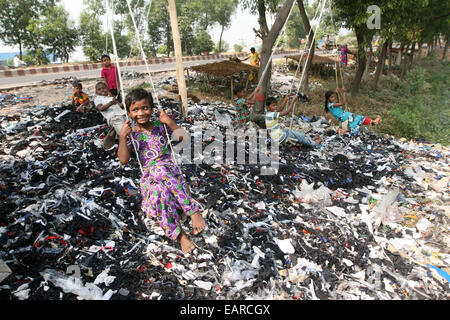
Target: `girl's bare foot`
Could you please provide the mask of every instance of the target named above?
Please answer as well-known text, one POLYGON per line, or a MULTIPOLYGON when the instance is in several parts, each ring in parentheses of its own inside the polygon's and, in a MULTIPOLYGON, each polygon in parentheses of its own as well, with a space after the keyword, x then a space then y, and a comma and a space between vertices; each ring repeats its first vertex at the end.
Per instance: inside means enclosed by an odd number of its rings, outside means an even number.
POLYGON ((381 120, 380 116, 376 116, 378 117, 374 120, 373 120, 372 124, 373 122, 373 125, 378 125, 381 121, 381 120))
POLYGON ((190 216, 192 221, 193 234, 196 235, 203 231, 203 228, 204 230, 206 224, 205 221, 200 213, 196 213, 190 216))
POLYGON ((183 231, 182 231, 179 236, 179 240, 181 247, 182 250, 184 254, 190 253, 195 247, 191 240, 189 238, 187 234, 183 231))

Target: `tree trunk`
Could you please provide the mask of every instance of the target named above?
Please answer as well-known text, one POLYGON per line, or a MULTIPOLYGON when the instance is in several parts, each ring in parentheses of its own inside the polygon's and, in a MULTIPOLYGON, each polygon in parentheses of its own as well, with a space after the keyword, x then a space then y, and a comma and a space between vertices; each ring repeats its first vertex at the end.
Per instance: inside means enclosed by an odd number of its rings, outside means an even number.
POLYGON ((23 59, 23 55, 22 42, 23 41, 19 40, 19 45, 20 57, 21 61, 23 59))
POLYGON ((221 31, 220 35, 219 46, 219 52, 217 53, 221 53, 222 51, 222 36, 224 31, 224 27, 223 25, 221 31))
POLYGON ((179 95, 181 95, 181 112, 184 118, 186 118, 188 114, 187 107, 187 96, 186 85, 184 75, 184 69, 182 59, 182 52, 180 36, 178 26, 178 21, 177 17, 175 0, 168 0, 168 9, 170 16, 173 37, 174 49, 175 49, 176 67, 177 78, 178 88, 179 95))
POLYGON ((397 54, 396 65, 399 66, 401 65, 402 57, 405 46, 404 42, 403 44, 402 42, 401 44, 398 55, 397 54))
MULTIPOLYGON (((266 96, 269 85, 269 81, 271 77, 271 72, 272 66, 271 55, 272 49, 279 34, 285 24, 291 9, 294 0, 286 0, 284 4, 277 12, 275 20, 270 30, 268 28, 266 18, 265 2, 262 0, 258 0, 258 7, 260 30, 260 34, 263 41, 262 48, 260 55, 260 66, 258 74, 258 79, 260 79, 260 88, 261 86, 260 94, 266 96)), ((255 114, 260 114, 264 113, 264 101, 260 101, 256 100, 254 108, 255 114)))
POLYGON ((391 73, 392 61, 392 40, 390 40, 389 43, 389 55, 388 70, 387 74, 389 75, 391 73))
POLYGON ((401 66, 401 72, 400 79, 402 79, 403 80, 406 74, 408 58, 409 45, 408 43, 405 47, 405 54, 403 56, 403 60, 401 66))
POLYGON ((409 71, 411 68, 413 63, 414 57, 415 52, 416 42, 413 42, 412 46, 410 59, 408 69, 409 71))
POLYGON ((385 39, 385 41, 382 47, 381 53, 377 64, 376 71, 373 84, 373 89, 376 90, 378 90, 377 89, 379 78, 382 73, 384 69, 386 57, 386 53, 389 45, 390 40, 389 39, 385 39))
MULTIPOLYGON (((304 50, 309 47, 315 38, 314 36, 314 32, 311 28, 310 22, 308 17, 302 0, 297 0, 297 2, 300 13, 301 18, 307 35, 309 34, 308 40, 304 50)), ((309 85, 309 72, 311 68, 312 64, 312 57, 314 57, 315 51, 315 45, 313 44, 311 48, 311 52, 308 52, 308 55, 311 56, 308 61, 304 67, 304 74, 303 83, 300 84, 300 88, 305 91, 308 91, 309 85)), ((301 63, 301 61, 298 62, 301 63)))
POLYGON ((352 88, 351 93, 352 97, 356 96, 358 94, 360 86, 361 81, 364 74, 365 69, 366 65, 366 54, 364 44, 363 46, 364 40, 364 34, 359 28, 355 28, 355 32, 358 44, 358 68, 354 79, 352 88))
POLYGON ((368 57, 366 65, 365 72, 367 74, 369 73, 370 67, 373 57, 373 48, 371 43, 370 45, 369 51, 368 53, 368 57))
POLYGON ((442 60, 445 60, 446 58, 448 47, 448 39, 446 39, 444 50, 442 58, 442 60))

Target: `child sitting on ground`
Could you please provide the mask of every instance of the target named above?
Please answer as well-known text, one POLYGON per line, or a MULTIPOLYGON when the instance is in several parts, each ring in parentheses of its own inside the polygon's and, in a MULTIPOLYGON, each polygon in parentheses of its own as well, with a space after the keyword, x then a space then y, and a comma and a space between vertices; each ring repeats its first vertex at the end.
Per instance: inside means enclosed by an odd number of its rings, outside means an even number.
POLYGON ((90 102, 88 97, 82 90, 83 88, 81 82, 74 82, 73 87, 74 87, 74 91, 71 98, 72 100, 72 107, 76 107, 76 111, 78 112, 82 112, 83 113, 91 110, 90 106, 90 102))
POLYGON ((346 105, 345 90, 344 88, 341 89, 343 100, 341 103, 339 100, 338 89, 337 87, 335 92, 331 91, 327 91, 325 95, 325 112, 330 112, 334 118, 341 122, 340 128, 338 130, 341 135, 349 131, 353 134, 358 134, 360 125, 378 125, 381 120, 379 116, 374 120, 371 119, 358 114, 353 114, 353 113, 344 111, 340 106, 346 105))
POLYGON ((113 97, 108 89, 107 85, 103 82, 98 82, 96 85, 96 96, 94 100, 94 104, 101 113, 106 120, 109 126, 112 127, 106 136, 104 140, 104 148, 107 150, 111 149, 114 145, 118 143, 118 138, 120 134, 122 127, 126 120, 126 115, 124 110, 120 107, 117 99, 113 97))
POLYGON ((273 141, 277 141, 281 144, 289 139, 297 140, 298 143, 309 146, 314 147, 318 147, 322 140, 319 135, 317 135, 311 139, 310 137, 301 132, 295 130, 285 129, 281 129, 278 121, 279 117, 285 116, 290 114, 298 98, 297 94, 293 99, 287 110, 284 110, 289 97, 290 96, 286 96, 279 107, 277 105, 277 101, 274 97, 270 97, 266 99, 266 110, 265 119, 266 127, 270 134, 273 141))
POLYGON ((194 249, 194 245, 182 228, 179 215, 177 211, 182 210, 191 218, 194 235, 199 234, 205 227, 205 222, 196 204, 186 190, 186 184, 181 171, 172 160, 168 144, 166 129, 169 134, 180 128, 164 111, 159 110, 159 120, 153 123, 151 119, 154 107, 152 95, 144 89, 135 89, 128 94, 124 100, 129 117, 137 124, 132 129, 130 121, 126 121, 121 130, 118 154, 121 164, 125 165, 129 162, 131 151, 134 147, 131 143, 136 142, 140 162, 145 171, 141 177, 142 209, 147 215, 155 217, 169 239, 179 240, 183 253, 188 253, 194 249))
POLYGON ((246 98, 244 97, 245 93, 245 89, 239 85, 233 89, 233 92, 236 97, 234 100, 237 113, 237 120, 239 124, 243 124, 249 121, 251 113, 250 108, 254 105, 255 101, 256 95, 259 91, 259 87, 255 88, 255 90, 246 98))

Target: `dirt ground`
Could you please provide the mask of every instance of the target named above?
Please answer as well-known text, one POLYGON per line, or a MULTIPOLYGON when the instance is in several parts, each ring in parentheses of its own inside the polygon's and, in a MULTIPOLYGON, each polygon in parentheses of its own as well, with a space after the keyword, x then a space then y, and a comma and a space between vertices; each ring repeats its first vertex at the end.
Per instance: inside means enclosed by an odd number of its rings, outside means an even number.
MULTIPOLYGON (((0 115, 12 115, 21 114, 38 109, 42 106, 49 106, 65 102, 70 104, 73 91, 71 80, 66 78, 56 80, 51 83, 45 83, 8 90, 0 90, 0 115), (13 95, 9 97, 5 96, 13 95)), ((95 86, 99 79, 90 79, 88 80, 82 80, 83 90, 90 98, 93 98, 95 93, 95 86)), ((131 88, 139 85, 145 82, 149 83, 148 78, 137 78, 133 79, 124 79, 124 88, 131 88)), ((164 72, 151 75, 155 84, 165 80, 176 76, 175 72, 164 72)), ((159 94, 172 98, 175 96, 171 93, 166 91, 159 91, 159 94)))

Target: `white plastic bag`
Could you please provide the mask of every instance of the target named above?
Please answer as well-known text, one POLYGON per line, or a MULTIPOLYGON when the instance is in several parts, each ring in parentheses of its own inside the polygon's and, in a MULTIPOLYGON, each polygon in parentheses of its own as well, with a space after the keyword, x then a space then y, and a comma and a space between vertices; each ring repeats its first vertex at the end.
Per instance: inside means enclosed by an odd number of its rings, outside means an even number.
POLYGON ((384 224, 389 223, 398 223, 403 221, 403 215, 399 211, 397 203, 396 205, 396 200, 399 194, 399 189, 394 189, 396 190, 391 190, 379 201, 374 210, 376 219, 375 225, 378 226, 382 223, 384 224))
POLYGON ((46 269, 40 273, 43 277, 45 281, 50 281, 56 286, 61 288, 66 293, 72 293, 77 295, 81 298, 87 300, 106 300, 101 289, 92 283, 87 283, 85 286, 79 278, 72 276, 67 276, 62 274, 56 270, 46 269))

